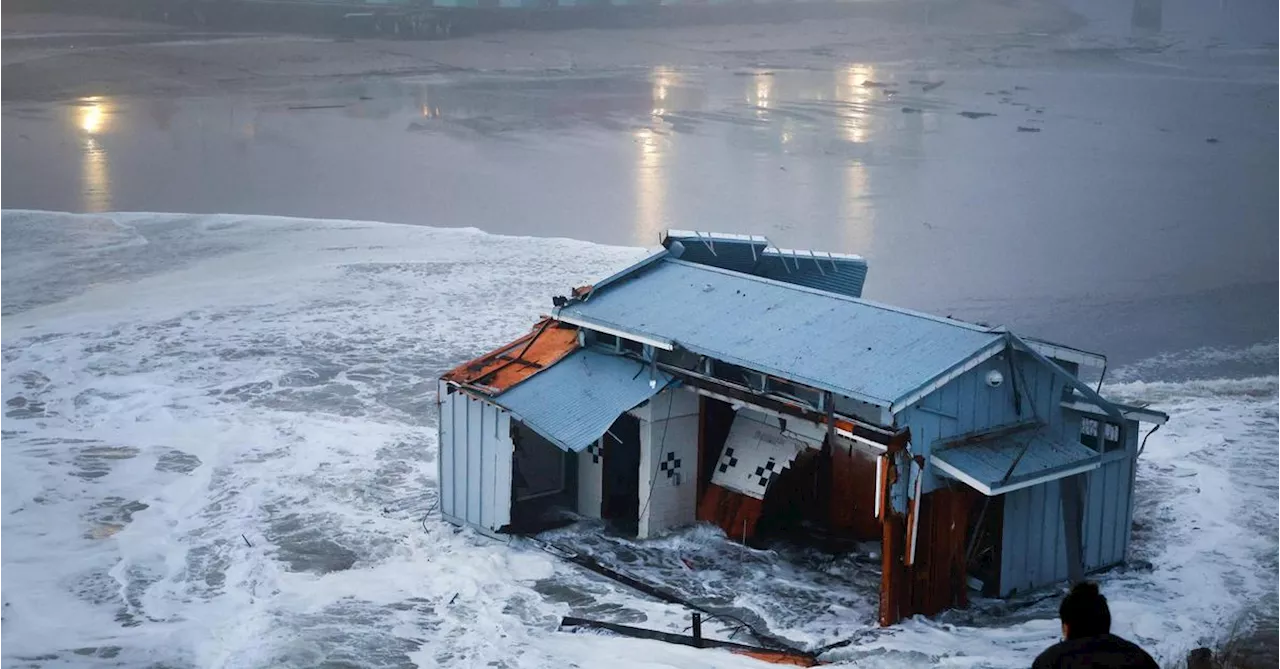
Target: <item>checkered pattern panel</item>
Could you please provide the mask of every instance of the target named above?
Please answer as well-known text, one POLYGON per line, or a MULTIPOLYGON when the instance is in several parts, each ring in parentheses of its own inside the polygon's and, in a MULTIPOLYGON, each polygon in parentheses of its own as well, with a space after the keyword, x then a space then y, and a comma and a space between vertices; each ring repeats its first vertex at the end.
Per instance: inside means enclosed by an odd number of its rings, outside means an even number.
POLYGON ((603 456, 601 445, 599 441, 591 443, 587 448, 586 451, 589 455, 593 464, 600 464, 603 456))
POLYGON ((772 426, 750 418, 746 412, 740 412, 735 419, 713 474, 712 483, 757 499, 763 499, 770 485, 781 472, 788 468, 798 453, 807 447, 805 443, 782 432, 778 426, 772 426))
POLYGON ((667 478, 673 478, 679 475, 682 462, 682 459, 677 457, 675 452, 666 452, 660 460, 659 466, 661 471, 664 472, 667 478))

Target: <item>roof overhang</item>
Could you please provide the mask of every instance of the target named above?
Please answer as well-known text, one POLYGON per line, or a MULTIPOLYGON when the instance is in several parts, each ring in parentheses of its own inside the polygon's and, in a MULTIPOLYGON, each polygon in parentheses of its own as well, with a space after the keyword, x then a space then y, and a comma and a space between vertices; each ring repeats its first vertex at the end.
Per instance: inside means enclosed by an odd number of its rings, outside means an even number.
MULTIPOLYGON (((1170 419, 1166 413, 1143 407, 1112 402, 1113 406, 1117 408, 1126 419, 1157 425, 1162 425, 1170 419)), ((1060 405, 1063 408, 1099 416, 1108 416, 1109 414, 1095 403, 1089 401, 1081 397, 1073 396, 1072 398, 1062 401, 1060 405)))
POLYGON ((615 336, 668 351, 674 350, 676 344, 672 340, 634 332, 596 321, 576 316, 563 315, 558 307, 553 313, 553 317, 559 322, 615 336))
POLYGON ((1108 362, 1104 355, 1083 350, 1031 337, 1022 337, 1027 345, 1046 357, 1076 364, 1082 367, 1099 368, 1105 368, 1108 362))
POLYGON ((955 379, 997 355, 1007 348, 1007 342, 1001 337, 984 346, 969 357, 935 377, 929 382, 890 404, 890 412, 895 414, 899 412, 955 379))
POLYGON ((933 448, 930 458, 934 465, 945 474, 962 482, 987 496, 995 496, 1097 469, 1106 461, 1102 455, 1078 442, 1065 442, 1052 438, 1045 426, 1033 423, 1022 423, 950 440, 933 448))
POLYGON ((578 453, 601 437, 620 415, 638 406, 677 381, 652 365, 629 358, 581 348, 545 370, 503 393, 489 400, 507 410, 522 423, 563 450, 578 453))

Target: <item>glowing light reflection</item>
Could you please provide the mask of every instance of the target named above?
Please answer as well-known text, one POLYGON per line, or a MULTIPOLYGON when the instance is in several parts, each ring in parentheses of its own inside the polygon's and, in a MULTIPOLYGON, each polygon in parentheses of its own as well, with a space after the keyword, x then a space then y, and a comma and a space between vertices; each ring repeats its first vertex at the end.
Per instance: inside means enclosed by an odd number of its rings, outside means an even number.
POLYGON ((84 210, 91 212, 102 212, 110 210, 112 205, 110 166, 106 149, 99 137, 109 131, 115 110, 113 102, 108 98, 100 96, 92 96, 81 99, 75 109, 74 122, 78 130, 83 134, 81 152, 82 183, 81 188, 84 210))

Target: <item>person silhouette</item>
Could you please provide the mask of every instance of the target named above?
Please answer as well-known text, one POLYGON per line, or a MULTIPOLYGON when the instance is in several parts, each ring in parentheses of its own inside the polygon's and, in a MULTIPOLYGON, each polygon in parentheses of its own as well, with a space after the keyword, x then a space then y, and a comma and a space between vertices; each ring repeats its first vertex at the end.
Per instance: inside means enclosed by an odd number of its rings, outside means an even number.
POLYGON ((1159 669, 1159 666, 1151 656, 1136 644, 1110 633, 1111 613, 1105 596, 1101 594, 1095 582, 1081 582, 1074 586, 1061 603, 1059 612, 1064 640, 1043 651, 1034 661, 1032 669, 1159 669))

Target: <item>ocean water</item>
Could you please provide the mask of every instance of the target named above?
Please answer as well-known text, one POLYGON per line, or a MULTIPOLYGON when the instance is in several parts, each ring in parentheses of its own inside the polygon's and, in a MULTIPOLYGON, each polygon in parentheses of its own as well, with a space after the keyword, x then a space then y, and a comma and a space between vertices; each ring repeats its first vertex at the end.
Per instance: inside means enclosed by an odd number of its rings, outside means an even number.
MULTIPOLYGON (((433 511, 437 486, 434 381, 445 369, 520 333, 551 307, 550 297, 639 258, 643 250, 564 240, 495 236, 475 230, 250 216, 139 214, 74 215, 12 210, 3 213, 3 434, 0 443, 4 666, 297 667, 520 666, 745 666, 752 659, 646 641, 556 632, 559 616, 575 614, 676 631, 688 626, 688 613, 567 566, 525 539, 504 544, 446 525, 433 511)), ((1166 664, 1238 630, 1274 629, 1277 562, 1277 346, 1264 340, 1247 346, 1194 349, 1133 362, 1109 374, 1108 395, 1151 403, 1173 417, 1147 441, 1138 472, 1132 565, 1100 576, 1120 633, 1141 643, 1166 664)), ((551 538, 617 560, 640 576, 664 582, 810 649, 853 638, 825 658, 863 666, 1024 666, 1057 637, 1056 598, 978 602, 970 609, 881 631, 873 626, 875 579, 864 554, 839 559, 742 548, 703 526, 644 543, 564 529, 551 538)), ((728 638, 730 626, 713 620, 707 632, 728 638)))

